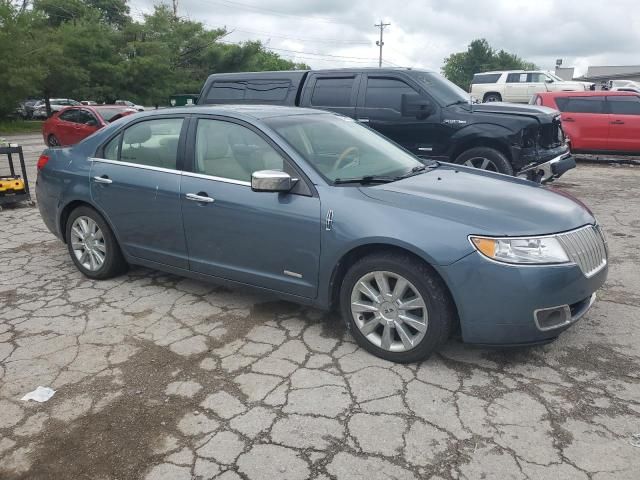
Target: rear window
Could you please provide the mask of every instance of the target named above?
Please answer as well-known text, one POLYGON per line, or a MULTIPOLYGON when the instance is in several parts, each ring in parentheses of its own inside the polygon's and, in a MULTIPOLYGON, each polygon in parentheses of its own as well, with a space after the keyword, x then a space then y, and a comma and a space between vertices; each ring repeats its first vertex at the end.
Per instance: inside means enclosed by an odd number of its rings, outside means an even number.
POLYGON ((611 113, 621 115, 640 115, 640 97, 636 96, 608 96, 607 99, 609 103, 611 113))
POLYGON ((245 101, 255 103, 268 103, 279 102, 285 100, 291 86, 291 81, 287 79, 267 79, 263 80, 231 81, 217 81, 213 83, 206 96, 206 103, 232 103, 235 101, 245 101))
POLYGON ((355 77, 346 77, 342 78, 317 78, 311 100, 311 104, 315 106, 343 107, 350 106, 350 99, 355 77))
POLYGON ((501 73, 497 73, 495 74, 475 74, 472 80, 472 84, 487 84, 496 83, 499 79, 501 77, 501 73))
POLYGON ((126 111, 130 111, 129 107, 116 108, 94 107, 98 114, 107 122, 112 122, 113 118, 121 114, 126 111))
POLYGON ((590 113, 601 114, 605 112, 605 101, 603 96, 591 96, 589 97, 559 97, 555 99, 559 110, 562 112, 577 113, 590 113))

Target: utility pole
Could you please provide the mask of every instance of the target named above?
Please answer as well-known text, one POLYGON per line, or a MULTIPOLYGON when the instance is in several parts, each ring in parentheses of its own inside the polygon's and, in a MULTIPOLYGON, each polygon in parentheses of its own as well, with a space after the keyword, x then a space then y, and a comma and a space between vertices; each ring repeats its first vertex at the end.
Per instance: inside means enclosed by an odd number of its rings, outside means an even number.
POLYGON ((173 0, 173 13, 174 19, 177 19, 178 17, 178 0, 173 0))
POLYGON ((376 45, 379 46, 379 68, 383 67, 382 66, 382 51, 384 43, 383 40, 383 31, 385 27, 390 25, 390 23, 384 23, 381 19, 380 24, 376 24, 373 26, 378 27, 379 27, 380 31, 380 37, 379 41, 376 41, 376 45))

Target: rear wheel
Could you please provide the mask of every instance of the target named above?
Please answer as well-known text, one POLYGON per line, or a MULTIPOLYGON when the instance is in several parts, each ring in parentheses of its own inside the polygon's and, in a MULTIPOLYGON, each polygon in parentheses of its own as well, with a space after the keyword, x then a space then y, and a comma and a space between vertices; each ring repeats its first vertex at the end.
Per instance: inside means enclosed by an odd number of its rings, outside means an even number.
POLYGON ((496 93, 489 93, 484 96, 483 102, 487 103, 492 102, 501 102, 502 98, 500 94, 496 93))
POLYGON ((378 357, 395 362, 408 363, 425 359, 448 338, 455 316, 455 311, 445 286, 437 275, 426 265, 407 255, 392 252, 371 255, 363 258, 355 263, 346 274, 341 286, 340 299, 341 312, 352 334, 359 345, 378 357))
POLYGON ((106 279, 114 277, 126 271, 127 266, 116 239, 109 226, 98 212, 87 206, 81 206, 72 211, 67 221, 66 228, 66 239, 70 255, 77 268, 86 276, 93 279, 106 279))
POLYGON ((514 176, 514 171, 512 166, 508 159, 499 151, 489 147, 475 147, 461 153, 455 160, 455 163, 480 169, 514 176))
POLYGON ((56 136, 54 134, 50 134, 47 138, 47 142, 48 146, 53 147, 60 146, 60 143, 56 136))

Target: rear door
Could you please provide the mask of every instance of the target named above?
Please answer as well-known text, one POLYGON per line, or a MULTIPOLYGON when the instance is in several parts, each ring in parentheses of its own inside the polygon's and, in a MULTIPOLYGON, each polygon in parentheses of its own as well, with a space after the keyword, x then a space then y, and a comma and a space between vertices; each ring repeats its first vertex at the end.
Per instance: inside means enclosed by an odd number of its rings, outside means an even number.
POLYGON ((529 97, 527 79, 527 73, 510 73, 507 75, 503 99, 503 100, 508 102, 525 103, 528 101, 529 97))
POLYGON ((55 130, 53 133, 58 139, 59 143, 62 145, 71 145, 75 143, 75 137, 76 127, 79 121, 79 109, 67 109, 58 115, 55 130))
POLYGON ((566 97, 556 97, 555 101, 561 113, 561 117, 565 133, 570 138, 572 149, 586 151, 600 151, 607 150, 610 125, 610 116, 607 112, 604 96, 568 96, 566 97))
POLYGON ((398 78, 388 75, 367 74, 363 81, 363 88, 359 95, 357 111, 357 119, 399 144, 416 155, 427 157, 442 151, 442 144, 446 139, 440 120, 440 109, 438 105, 433 99, 429 98, 436 109, 429 117, 422 119, 402 116, 401 107, 403 94, 425 95, 417 85, 413 85, 409 79, 398 78))
POLYGON ((140 121, 131 124, 113 138, 96 154, 98 158, 92 158, 91 177, 91 198, 114 228, 121 247, 128 254, 141 259, 161 264, 187 269, 188 265, 180 204, 181 155, 186 122, 183 116, 169 116, 140 121))
POLYGON ((326 74, 311 74, 304 92, 301 106, 333 111, 350 117, 355 118, 356 112, 356 103, 360 78, 360 74, 344 72, 346 73, 326 74))
POLYGON ((625 96, 607 96, 606 99, 608 104, 610 115, 610 124, 608 150, 628 152, 640 152, 640 96, 633 95, 625 96))

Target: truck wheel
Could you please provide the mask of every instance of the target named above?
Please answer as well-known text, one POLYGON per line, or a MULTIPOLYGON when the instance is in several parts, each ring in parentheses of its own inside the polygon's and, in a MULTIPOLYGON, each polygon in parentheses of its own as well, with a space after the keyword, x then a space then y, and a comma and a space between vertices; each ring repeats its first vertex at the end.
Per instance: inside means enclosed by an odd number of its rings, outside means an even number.
POLYGON ((502 98, 500 94, 496 93, 489 93, 484 96, 483 102, 487 103, 490 102, 501 102, 502 98))
POLYGON ((454 163, 484 170, 501 173, 513 176, 514 172, 513 168, 508 159, 500 151, 487 147, 475 147, 463 152, 455 159, 454 163))
POLYGON ((393 252, 368 255, 359 260, 349 269, 342 282, 340 293, 340 307, 342 315, 355 340, 360 346, 376 356, 393 362, 408 363, 423 360, 448 339, 455 319, 455 308, 446 287, 434 271, 425 264, 407 255, 393 252))

